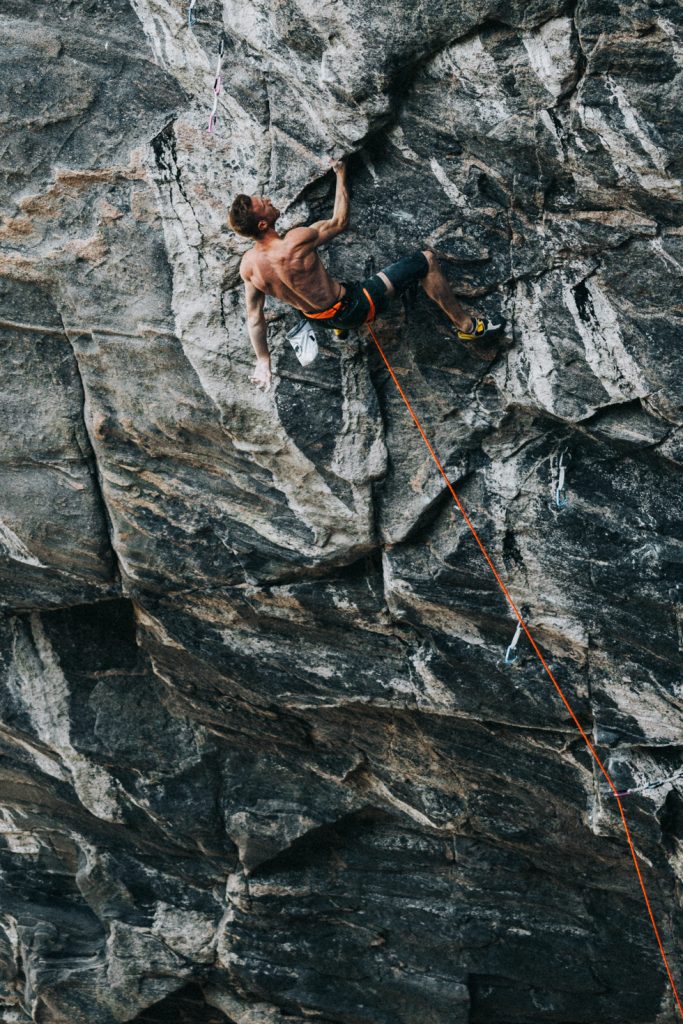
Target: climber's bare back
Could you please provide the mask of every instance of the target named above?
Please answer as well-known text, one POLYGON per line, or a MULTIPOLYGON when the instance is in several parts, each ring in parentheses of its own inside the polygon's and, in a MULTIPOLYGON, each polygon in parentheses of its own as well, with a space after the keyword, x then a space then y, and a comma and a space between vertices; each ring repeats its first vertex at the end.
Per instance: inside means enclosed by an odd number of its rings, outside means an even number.
POLYGON ((317 253, 316 246, 320 244, 319 233, 314 228, 301 227, 290 230, 283 238, 269 238, 266 244, 259 241, 243 257, 240 268, 241 278, 262 293, 272 296, 305 313, 309 313, 328 309, 338 301, 344 290, 343 285, 328 274, 317 253))
POLYGON ((316 249, 330 241, 346 228, 348 223, 349 197, 346 181, 346 163, 342 160, 331 164, 336 177, 335 203, 332 217, 305 227, 294 228, 282 238, 274 228, 280 212, 268 197, 237 195, 230 212, 230 225, 242 235, 255 239, 253 247, 243 257, 239 271, 245 284, 246 313, 249 335, 256 357, 256 369, 250 380, 264 391, 270 388, 272 375, 264 309, 265 295, 273 296, 305 313, 324 311, 334 306, 345 291, 344 285, 330 277, 318 257, 316 249))

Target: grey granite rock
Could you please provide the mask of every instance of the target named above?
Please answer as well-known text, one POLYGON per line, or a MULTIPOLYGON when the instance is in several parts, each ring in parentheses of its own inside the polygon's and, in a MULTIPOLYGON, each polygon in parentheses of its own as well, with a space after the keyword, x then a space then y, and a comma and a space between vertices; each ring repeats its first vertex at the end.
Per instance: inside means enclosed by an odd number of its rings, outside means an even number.
POLYGON ((434 248, 463 303, 509 318, 509 342, 488 365, 455 343, 444 316, 421 295, 408 317, 393 307, 377 326, 383 345, 462 499, 575 710, 621 791, 657 919, 680 986, 683 873, 683 734, 681 713, 683 393, 680 366, 683 211, 683 18, 675 0, 392 3, 376 8, 355 0, 195 0, 191 25, 185 0, 0 0, 2 115, 0 250, 0 607, 0 1019, 8 1024, 181 1024, 669 1024, 677 1018, 611 793, 524 637, 505 662, 516 624, 373 346, 364 335, 341 342, 321 333, 319 360, 302 369, 284 338, 294 314, 273 301, 266 306, 276 385, 267 396, 253 389, 239 263, 247 244, 226 229, 226 207, 237 191, 269 193, 292 227, 331 210, 330 158, 349 155, 352 220, 324 257, 340 279, 359 278, 417 247, 434 248), (219 39, 225 43, 216 131, 207 133, 219 39))

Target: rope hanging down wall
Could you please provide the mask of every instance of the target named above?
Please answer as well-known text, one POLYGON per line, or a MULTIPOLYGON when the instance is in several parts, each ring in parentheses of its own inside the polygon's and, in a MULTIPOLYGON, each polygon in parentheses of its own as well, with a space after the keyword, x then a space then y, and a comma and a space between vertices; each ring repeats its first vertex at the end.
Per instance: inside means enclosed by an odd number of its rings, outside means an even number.
MULTIPOLYGON (((656 921, 639 863, 619 792, 597 751, 580 722, 563 690, 554 675, 495 566, 446 473, 418 418, 401 386, 372 326, 368 323, 368 330, 388 371, 451 495, 491 571, 518 623, 518 627, 526 636, 533 650, 563 703, 592 757, 608 784, 612 794, 616 800, 631 856, 649 918, 678 1010, 683 1020, 683 1007, 656 921)), ((557 492, 562 490, 561 484, 557 492)))

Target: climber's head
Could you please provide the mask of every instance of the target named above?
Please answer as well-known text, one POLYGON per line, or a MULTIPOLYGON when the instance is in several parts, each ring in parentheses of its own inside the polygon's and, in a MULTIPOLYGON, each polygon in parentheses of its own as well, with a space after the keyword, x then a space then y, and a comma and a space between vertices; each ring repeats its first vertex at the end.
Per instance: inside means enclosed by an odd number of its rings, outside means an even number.
POLYGON ((280 213, 268 198, 240 194, 234 200, 229 212, 229 222, 232 229, 241 235, 257 239, 273 227, 280 213))

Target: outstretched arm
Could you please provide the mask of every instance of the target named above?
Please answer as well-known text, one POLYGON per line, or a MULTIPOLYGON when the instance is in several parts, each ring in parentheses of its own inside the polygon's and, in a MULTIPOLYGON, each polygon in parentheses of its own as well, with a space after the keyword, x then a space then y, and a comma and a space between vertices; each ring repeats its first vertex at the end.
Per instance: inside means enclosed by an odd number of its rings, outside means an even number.
POLYGON ((349 218, 349 193, 346 178, 347 168, 345 159, 333 163, 333 169, 337 177, 334 209, 331 219, 317 222, 311 225, 308 230, 315 232, 317 236, 313 248, 324 244, 346 229, 349 218))
POLYGON ((248 281, 245 281, 245 287, 247 322, 249 337, 256 356, 256 370, 250 379, 256 386, 265 391, 269 390, 271 382, 271 374, 270 355, 267 340, 267 326, 264 313, 264 305, 265 295, 248 281))

